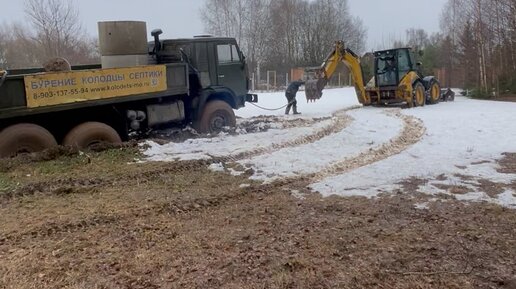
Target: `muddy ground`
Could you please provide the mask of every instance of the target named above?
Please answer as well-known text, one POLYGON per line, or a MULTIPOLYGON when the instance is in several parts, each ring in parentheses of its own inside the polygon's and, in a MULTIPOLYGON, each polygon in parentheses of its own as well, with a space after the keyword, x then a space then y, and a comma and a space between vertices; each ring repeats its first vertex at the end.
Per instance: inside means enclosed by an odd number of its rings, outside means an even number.
MULTIPOLYGON (((71 152, 62 156, 26 157, 0 161, 0 288, 515 288, 516 266, 516 212, 485 203, 463 203, 450 198, 428 204, 430 209, 416 209, 414 204, 424 202, 429 198, 414 191, 423 180, 413 179, 405 181, 404 190, 393 196, 384 196, 376 199, 323 197, 305 190, 306 181, 299 179, 268 185, 251 182, 244 176, 235 176, 207 170, 208 162, 134 163, 140 156, 134 146, 97 153, 76 154, 71 152)), ((502 173, 515 173, 516 154, 507 154, 500 164, 502 173)))

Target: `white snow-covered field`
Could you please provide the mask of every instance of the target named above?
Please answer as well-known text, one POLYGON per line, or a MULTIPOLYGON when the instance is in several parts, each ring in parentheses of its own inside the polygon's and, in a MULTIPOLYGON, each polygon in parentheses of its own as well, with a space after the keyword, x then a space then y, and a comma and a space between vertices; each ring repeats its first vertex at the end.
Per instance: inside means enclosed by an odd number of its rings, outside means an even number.
MULTIPOLYGON (((359 104, 355 94, 355 89, 350 87, 346 88, 325 90, 322 99, 316 102, 307 103, 304 91, 299 91, 297 95, 298 109, 304 116, 315 117, 327 116, 340 109, 354 106, 359 104)), ((259 105, 268 108, 279 108, 287 103, 284 92, 276 92, 274 93, 259 93, 259 105)), ((265 111, 250 104, 247 104, 245 108, 236 111, 236 115, 240 117, 247 118, 259 115, 284 115, 285 110, 281 109, 276 111, 265 111)))
MULTIPOLYGON (((427 130, 420 141, 398 154, 342 174, 321 179, 310 185, 311 189, 324 195, 377 197, 380 193, 395 193, 403 189, 400 182, 412 178, 424 180, 417 191, 434 196, 434 201, 444 194, 466 201, 485 201, 516 209, 516 193, 510 189, 516 181, 516 175, 497 172, 497 160, 501 159, 504 152, 516 152, 516 103, 481 101, 457 97, 455 102, 451 102, 411 109, 402 109, 402 114, 411 115, 421 120, 427 130), (481 184, 487 180, 504 188, 503 192, 496 195, 486 193, 481 184), (451 187, 460 187, 462 191, 459 195, 451 191, 451 187)), ((237 161, 245 167, 253 169, 254 175, 250 178, 267 182, 286 177, 294 177, 317 172, 335 163, 375 149, 398 136, 403 128, 403 121, 392 114, 393 108, 366 107, 347 111, 352 120, 348 126, 337 132, 317 140, 295 145, 280 146, 305 135, 310 135, 332 124, 336 117, 314 122, 308 126, 285 128, 279 126, 264 132, 232 135, 220 135, 214 138, 194 139, 179 143, 169 143, 164 145, 148 142, 149 148, 144 152, 151 161, 166 161, 200 159, 229 156, 252 150, 268 148, 278 148, 237 161)), ((298 93, 298 107, 303 119, 313 119, 331 115, 335 112, 358 104, 353 88, 325 90, 322 100, 314 103, 307 103, 303 92, 298 93)), ((259 93, 261 107, 275 108, 283 106, 286 101, 283 93, 259 93)), ((245 120, 261 115, 281 116, 284 111, 265 111, 249 104, 235 114, 245 120)), ((224 170, 224 164, 211 166, 216 170, 224 170)), ((294 120, 294 116, 283 116, 287 120, 294 120)), ((417 207, 427 209, 427 205, 417 207)), ((228 168, 228 172, 236 173, 228 168)))

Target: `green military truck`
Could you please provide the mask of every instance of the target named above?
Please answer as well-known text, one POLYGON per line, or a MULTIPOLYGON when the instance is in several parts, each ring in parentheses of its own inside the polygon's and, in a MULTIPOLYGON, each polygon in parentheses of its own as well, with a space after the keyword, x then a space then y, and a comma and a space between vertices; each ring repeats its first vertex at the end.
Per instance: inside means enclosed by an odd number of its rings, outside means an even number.
POLYGON ((214 133, 236 125, 234 110, 245 106, 245 101, 256 102, 258 97, 249 93, 249 80, 245 58, 234 39, 205 36, 188 39, 160 40, 161 29, 152 31, 153 41, 147 42, 145 22, 125 21, 123 22, 99 22, 99 39, 102 65, 73 66, 63 71, 46 71, 42 69, 31 69, 0 71, 0 157, 7 157, 26 152, 37 152, 59 144, 84 149, 101 142, 118 143, 129 139, 133 132, 140 132, 169 127, 175 125, 183 126, 191 125, 202 133, 214 133))

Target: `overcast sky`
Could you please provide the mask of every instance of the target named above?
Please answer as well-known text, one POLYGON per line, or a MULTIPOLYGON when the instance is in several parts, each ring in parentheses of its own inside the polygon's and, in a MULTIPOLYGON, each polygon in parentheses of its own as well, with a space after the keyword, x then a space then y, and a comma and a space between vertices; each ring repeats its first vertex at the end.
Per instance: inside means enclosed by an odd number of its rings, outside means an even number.
MULTIPOLYGON (((149 31, 155 28, 162 28, 164 32, 164 37, 189 37, 204 33, 199 13, 203 0, 150 0, 146 1, 122 0, 82 0, 76 2, 80 11, 80 15, 84 26, 91 35, 97 35, 97 22, 104 20, 145 20, 149 31)), ((403 39, 405 35, 405 30, 412 27, 425 29, 430 32, 439 32, 439 15, 446 0, 348 0, 352 14, 361 17, 368 30, 368 49, 382 48, 389 45, 393 39, 403 39)), ((1 14, 0 22, 8 22, 24 19, 23 0, 0 0, 1 14)))
POLYGON ((439 21, 442 8, 448 0, 348 0, 352 15, 361 17, 368 31, 368 43, 369 49, 382 48, 387 48, 391 44, 393 39, 398 40, 405 38, 405 31, 409 28, 421 28, 430 33, 439 31, 439 21))

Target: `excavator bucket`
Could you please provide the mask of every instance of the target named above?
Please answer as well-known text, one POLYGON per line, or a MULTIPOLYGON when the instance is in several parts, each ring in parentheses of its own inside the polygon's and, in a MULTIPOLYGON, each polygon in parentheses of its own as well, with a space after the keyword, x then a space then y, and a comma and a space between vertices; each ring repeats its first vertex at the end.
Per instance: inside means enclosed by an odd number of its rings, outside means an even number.
POLYGON ((305 86, 305 92, 307 100, 307 102, 314 102, 322 97, 322 91, 326 85, 328 81, 326 78, 320 78, 318 79, 310 80, 306 81, 305 86))

